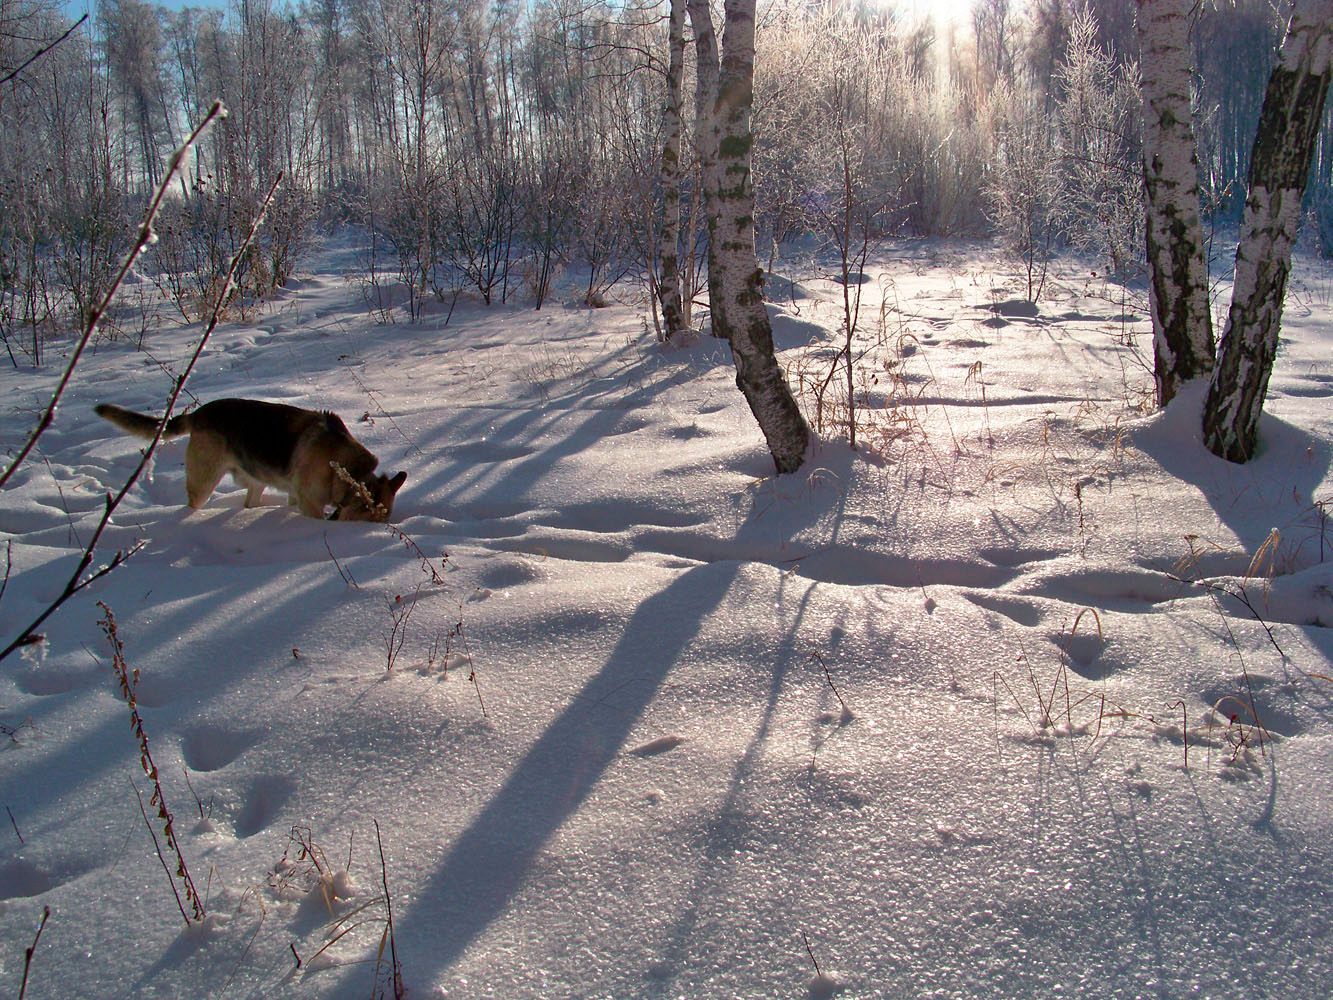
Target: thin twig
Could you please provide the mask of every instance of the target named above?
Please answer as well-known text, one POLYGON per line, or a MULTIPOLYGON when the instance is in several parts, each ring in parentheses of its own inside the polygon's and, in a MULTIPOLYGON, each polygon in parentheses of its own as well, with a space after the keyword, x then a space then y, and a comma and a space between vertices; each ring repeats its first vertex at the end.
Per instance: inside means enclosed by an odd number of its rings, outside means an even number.
POLYGON ((386 672, 392 673, 397 659, 406 638, 408 622, 416 607, 422 584, 418 584, 409 599, 405 601, 402 595, 395 595, 392 600, 387 600, 387 609, 392 622, 392 631, 384 636, 386 648, 386 672))
POLYGON ((43 455, 42 459, 56 488, 61 505, 67 519, 69 527, 68 540, 73 543, 82 544, 79 538, 73 515, 66 499, 61 485, 48 458, 43 455))
POLYGON ((841 695, 833 681, 831 674, 821 654, 817 650, 811 654, 811 658, 817 661, 823 670, 827 682, 841 706, 842 710, 842 720, 848 721, 855 717, 854 715, 841 695))
POLYGON ((1183 745, 1184 765, 1184 770, 1188 773, 1188 721, 1187 706, 1182 698, 1172 705, 1173 708, 1179 706, 1182 712, 1182 729, 1181 729, 1183 745))
POLYGON ((230 974, 218 992, 219 996, 226 992, 238 973, 249 954, 258 935, 263 928, 268 914, 258 890, 252 886, 243 893, 240 905, 244 904, 246 896, 252 893, 259 906, 261 914, 260 919, 230 974))
MULTIPOLYGON (((1228 618, 1215 593, 1220 590, 1224 593, 1231 593, 1223 588, 1215 588, 1208 586, 1207 590, 1240 663, 1242 676, 1247 689, 1248 705, 1231 696, 1235 700, 1248 709, 1254 721, 1254 728, 1259 732, 1259 745, 1261 754, 1265 754, 1265 737, 1267 729, 1260 718, 1255 700, 1249 671, 1239 643, 1229 623, 1228 618)), ((1262 619, 1258 619, 1266 629, 1267 625, 1262 619)), ((1247 603, 1250 610, 1254 611, 1253 607, 1247 603)), ((1270 630, 1270 640, 1272 635, 1270 630)))
POLYGON ((248 233, 230 263, 206 328, 201 335, 194 352, 171 392, 154 436, 143 450, 141 460, 116 494, 106 494, 104 511, 74 571, 59 596, 28 625, 0 654, 0 661, 26 642, 41 623, 75 594, 119 566, 143 547, 147 541, 138 541, 127 550, 118 551, 109 563, 86 579, 80 579, 93 560, 96 548, 116 509, 142 474, 160 443, 178 398, 218 323, 239 262, 249 248, 265 216, 283 176, 280 170, 264 199, 248 233))
POLYGON ((142 816, 155 846, 155 853, 168 877, 169 882, 179 910, 188 928, 191 923, 190 918, 186 912, 175 883, 175 879, 162 853, 159 840, 149 818, 140 792, 135 783, 131 780, 131 785, 135 793, 142 816))
POLYGON ((807 937, 804 931, 802 931, 802 937, 805 947, 814 967, 817 976, 822 978, 822 972, 807 937))
POLYGON ((453 640, 457 638, 462 645, 463 653, 469 667, 468 682, 473 683, 484 718, 489 717, 480 688, 475 669, 475 665, 464 632, 462 605, 460 601, 458 621, 446 636, 445 663, 447 667, 452 649, 453 640))
POLYGON ((0 79, 0 87, 16 78, 25 70, 44 55, 58 46, 77 30, 89 18, 86 12, 60 36, 48 44, 39 48, 24 62, 0 79))
POLYGON ((371 401, 379 411, 380 415, 387 419, 397 434, 407 443, 409 450, 424 456, 424 452, 416 442, 404 432, 391 415, 385 408, 377 396, 357 374, 347 361, 348 355, 339 355, 339 359, 347 370, 352 379, 371 401))
POLYGON ((117 274, 101 300, 89 311, 82 336, 77 344, 44 412, 29 439, 0 478, 0 488, 4 485, 32 450, 40 436, 52 423, 60 401, 87 346, 90 342, 102 317, 135 261, 156 238, 153 225, 170 183, 183 162, 186 154, 213 122, 226 116, 227 112, 221 101, 215 101, 203 120, 171 157, 168 167, 156 191, 138 231, 135 242, 123 261, 117 274))
POLYGON ((381 865, 381 873, 387 922, 386 930, 390 949, 393 995, 396 998, 404 997, 405 993, 401 975, 401 968, 397 956, 390 890, 387 883, 387 865, 384 853, 379 822, 373 819, 381 865))
POLYGON ((355 589, 359 589, 359 585, 349 570, 345 569, 334 554, 329 544, 328 539, 327 532, 325 532, 323 537, 324 545, 336 567, 340 575, 344 580, 347 585, 355 589))
POLYGON ((106 617, 99 621, 108 639, 112 652, 113 668, 117 678, 120 694, 130 712, 132 729, 138 745, 140 765, 154 788, 149 803, 156 807, 158 818, 163 822, 163 836, 178 862, 174 877, 162 856, 156 833, 153 829, 136 786, 135 791, 161 861, 172 882, 172 889, 188 928, 194 920, 201 922, 206 918, 206 911, 193 882, 175 831, 175 820, 166 803, 157 767, 152 757, 147 734, 137 707, 136 689, 139 679, 139 668, 131 670, 125 658, 123 642, 120 638, 112 611, 104 602, 98 601, 106 617), (176 879, 180 880, 185 898, 191 905, 192 916, 187 915, 176 887, 176 879))
POLYGON ((43 907, 43 913, 32 944, 25 951, 24 969, 20 989, 18 995, 18 1000, 23 1000, 29 977, 31 964, 42 933, 50 916, 50 905, 43 907))

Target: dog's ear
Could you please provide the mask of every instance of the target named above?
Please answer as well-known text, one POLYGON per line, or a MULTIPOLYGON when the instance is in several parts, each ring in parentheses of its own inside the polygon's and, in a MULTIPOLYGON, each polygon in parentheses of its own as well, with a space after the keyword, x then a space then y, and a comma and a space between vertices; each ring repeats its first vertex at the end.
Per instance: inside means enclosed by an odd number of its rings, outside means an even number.
POLYGON ((387 478, 384 484, 384 489, 390 497, 394 496, 404 483, 407 475, 405 471, 401 471, 391 478, 387 478))

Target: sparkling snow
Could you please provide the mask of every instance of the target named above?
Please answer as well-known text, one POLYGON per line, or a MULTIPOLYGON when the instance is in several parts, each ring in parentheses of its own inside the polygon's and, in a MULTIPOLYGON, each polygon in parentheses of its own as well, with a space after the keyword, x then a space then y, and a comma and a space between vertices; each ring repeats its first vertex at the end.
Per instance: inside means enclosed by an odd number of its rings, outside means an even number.
MULTIPOLYGON (((1153 416, 1145 306, 1067 261, 1039 310, 1010 308, 1018 284, 984 247, 904 242, 877 260, 863 335, 871 425, 857 454, 828 436, 801 472, 777 479, 719 341, 659 348, 630 289, 608 309, 461 306, 416 324, 377 325, 363 303, 353 249, 327 246, 283 296, 220 328, 187 388, 200 400, 239 394, 338 411, 389 472, 407 469, 395 527, 303 519, 274 491, 253 511, 228 480, 198 514, 184 510, 183 443, 166 444, 105 535, 100 559, 142 540, 146 547, 47 621, 42 649, 0 667, 0 719, 9 735, 0 763, 0 991, 15 996, 43 907, 52 911, 30 964, 29 997, 360 997, 392 992, 385 884, 402 978, 411 997, 1267 997, 1310 1000, 1333 983, 1333 405, 1333 269, 1298 255, 1257 459, 1234 467, 1201 449, 1196 385, 1153 416), (186 933, 131 785, 149 796, 96 601, 112 607, 177 837, 210 922, 186 933), (391 672, 387 644, 405 604, 412 607, 391 672)), ((98 401, 152 410, 200 330, 167 326, 148 336, 149 353, 105 343, 83 361, 55 423, 0 497, 10 568, 0 614, 6 640, 59 592, 104 503, 137 461, 140 445, 91 414, 98 401)), ((794 379, 829 363, 839 315, 835 285, 799 268, 773 311, 781 359, 794 379)), ((30 429, 58 373, 10 370, 0 440, 11 451, 30 429)))

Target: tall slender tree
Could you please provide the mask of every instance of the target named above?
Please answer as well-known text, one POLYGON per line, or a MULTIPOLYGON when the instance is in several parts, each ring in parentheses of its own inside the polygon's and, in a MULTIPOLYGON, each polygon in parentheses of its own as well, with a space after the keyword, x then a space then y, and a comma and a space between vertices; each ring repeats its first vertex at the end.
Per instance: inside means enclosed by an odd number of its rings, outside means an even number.
POLYGON ((137 149, 144 188, 150 189, 157 184, 160 167, 159 147, 170 124, 165 112, 161 66, 161 35, 158 9, 140 0, 103 0, 98 15, 108 67, 120 93, 121 110, 127 132, 132 130, 137 149))
POLYGON ((658 293, 663 319, 663 335, 669 340, 683 334, 686 330, 679 272, 679 233, 681 221, 680 189, 682 172, 680 161, 681 151, 685 0, 670 0, 668 39, 669 51, 666 92, 663 108, 663 147, 661 159, 661 178, 663 213, 660 235, 658 293))
POLYGON ((1287 29, 1279 62, 1270 75, 1251 158, 1248 195, 1237 253, 1233 295, 1203 414, 1204 442, 1212 452, 1233 462, 1247 462, 1256 452, 1258 424, 1277 348, 1281 313, 1301 208, 1333 67, 1333 0, 1296 0, 1287 29))
POLYGON ((724 36, 719 60, 708 0, 689 0, 689 12, 696 40, 700 151, 704 166, 708 216, 710 304, 714 334, 726 337, 731 346, 739 386, 760 426, 779 473, 795 471, 803 462, 811 434, 775 357, 771 324, 763 300, 763 277, 756 258, 754 234, 754 190, 750 166, 753 140, 750 123, 753 94, 755 0, 726 0, 724 36))
POLYGON ((1214 348, 1199 205, 1198 167, 1190 101, 1191 63, 1190 27, 1197 0, 1138 0, 1143 104, 1143 169, 1145 184, 1146 240, 1150 304, 1154 336, 1154 371, 1159 405, 1165 406, 1175 396, 1181 384, 1213 370, 1214 348))

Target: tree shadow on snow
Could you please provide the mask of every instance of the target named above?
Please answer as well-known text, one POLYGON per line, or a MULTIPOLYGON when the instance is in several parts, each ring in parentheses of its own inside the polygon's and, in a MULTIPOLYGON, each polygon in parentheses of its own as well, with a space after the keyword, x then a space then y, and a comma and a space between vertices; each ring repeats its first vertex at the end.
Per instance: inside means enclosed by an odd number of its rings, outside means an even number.
POLYGON ((437 980, 495 920, 524 883, 543 847, 578 809, 618 755, 629 734, 696 633, 679 623, 699 623, 722 602, 736 575, 739 563, 731 562, 692 567, 638 607, 609 658, 537 740, 470 826, 459 836, 429 882, 415 892, 410 904, 394 919, 400 934, 433 941, 431 950, 412 956, 412 978, 422 982, 437 980), (605 701, 614 693, 614 711, 605 701))
MULTIPOLYGON (((1134 443, 1168 473, 1197 487, 1220 521, 1234 532, 1251 557, 1265 541, 1272 527, 1278 527, 1291 554, 1289 570, 1297 570, 1319 560, 1317 538, 1313 550, 1298 537, 1303 523, 1316 521, 1315 503, 1322 498, 1316 495, 1327 480, 1333 460, 1333 444, 1266 412, 1260 417, 1258 454, 1247 464, 1234 464, 1211 454, 1202 443, 1201 418, 1206 379, 1187 385, 1160 416, 1134 434, 1134 443)), ((1240 564, 1225 568, 1239 575, 1247 568, 1240 564)))

